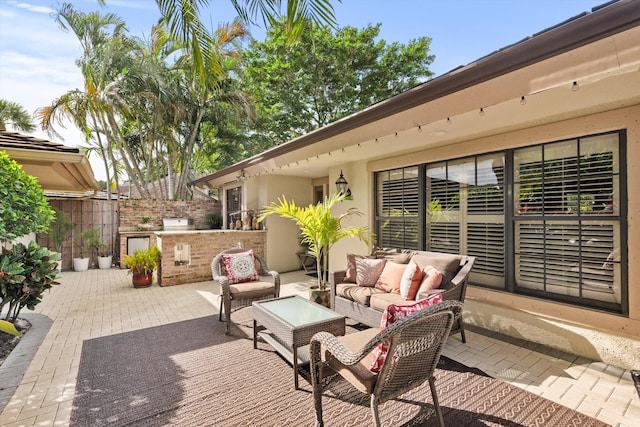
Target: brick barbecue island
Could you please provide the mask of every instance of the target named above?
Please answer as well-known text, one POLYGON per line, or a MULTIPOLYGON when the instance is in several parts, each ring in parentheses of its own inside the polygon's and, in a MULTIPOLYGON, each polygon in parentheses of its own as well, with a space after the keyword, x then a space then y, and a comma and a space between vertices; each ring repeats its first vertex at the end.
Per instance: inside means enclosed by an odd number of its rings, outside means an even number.
POLYGON ((174 231, 157 231, 153 232, 156 244, 161 252, 161 258, 157 273, 158 283, 162 286, 168 286, 212 280, 210 265, 215 255, 224 250, 240 245, 245 248, 252 249, 258 254, 265 257, 266 230, 243 231, 239 230, 176 230, 174 231))

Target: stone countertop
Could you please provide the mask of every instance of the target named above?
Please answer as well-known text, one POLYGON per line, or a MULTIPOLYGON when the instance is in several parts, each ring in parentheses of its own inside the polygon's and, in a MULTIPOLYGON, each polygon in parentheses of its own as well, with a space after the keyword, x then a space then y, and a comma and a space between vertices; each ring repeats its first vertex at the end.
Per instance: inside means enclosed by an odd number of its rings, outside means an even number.
POLYGON ((161 228, 160 228, 145 230, 132 229, 120 228, 117 232, 121 234, 134 235, 148 235, 161 231, 161 228))
POLYGON ((237 233, 260 232, 266 232, 266 230, 238 230, 216 229, 206 229, 202 230, 180 230, 158 231, 152 232, 158 236, 171 235, 176 235, 199 234, 222 233, 237 233))

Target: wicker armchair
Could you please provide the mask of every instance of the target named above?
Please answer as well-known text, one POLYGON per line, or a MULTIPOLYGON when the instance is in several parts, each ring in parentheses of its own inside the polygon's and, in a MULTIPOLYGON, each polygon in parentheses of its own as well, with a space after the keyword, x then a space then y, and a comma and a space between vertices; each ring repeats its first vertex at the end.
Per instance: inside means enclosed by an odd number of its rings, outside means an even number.
POLYGON ((280 277, 278 272, 269 270, 263 258, 254 252, 256 266, 259 276, 272 275, 272 281, 266 281, 261 277, 256 281, 232 284, 225 274, 225 269, 222 259, 222 254, 233 254, 246 252, 246 249, 230 249, 217 254, 214 258, 211 264, 211 268, 213 280, 219 282, 221 286, 221 294, 222 302, 220 306, 219 320, 222 321, 223 310, 226 316, 226 335, 230 334, 231 313, 237 309, 249 306, 255 301, 259 300, 279 297, 280 289, 280 277))
POLYGON ((313 336, 310 346, 311 371, 317 426, 323 426, 322 407, 322 379, 329 373, 338 373, 362 392, 370 395, 370 402, 374 426, 380 426, 378 405, 404 394, 428 380, 439 425, 444 426, 443 416, 436 393, 434 372, 451 329, 456 319, 461 315, 463 304, 457 301, 443 301, 399 320, 380 332, 373 328, 341 337, 336 337, 326 332, 321 332, 313 336), (370 353, 387 338, 391 339, 387 356, 379 372, 375 373, 369 370, 371 358, 370 353), (367 342, 361 349, 358 343, 367 342))

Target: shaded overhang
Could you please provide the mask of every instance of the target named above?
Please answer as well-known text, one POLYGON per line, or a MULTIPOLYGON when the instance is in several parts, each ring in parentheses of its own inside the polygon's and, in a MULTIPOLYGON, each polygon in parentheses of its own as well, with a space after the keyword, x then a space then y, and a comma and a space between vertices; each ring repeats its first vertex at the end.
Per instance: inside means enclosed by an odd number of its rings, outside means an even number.
POLYGON ((191 184, 215 188, 236 180, 242 170, 244 177, 273 174, 316 178, 327 175, 329 168, 357 160, 373 161, 416 151, 531 127, 640 103, 640 0, 621 0, 603 5, 468 64, 317 130, 263 152, 217 172, 194 180, 191 184))
POLYGON ((10 158, 18 163, 26 174, 34 176, 45 193, 68 193, 76 197, 81 196, 93 196, 100 188, 95 178, 88 158, 81 154, 77 148, 65 146, 45 140, 5 131, 0 131, 0 150, 5 151, 10 158))

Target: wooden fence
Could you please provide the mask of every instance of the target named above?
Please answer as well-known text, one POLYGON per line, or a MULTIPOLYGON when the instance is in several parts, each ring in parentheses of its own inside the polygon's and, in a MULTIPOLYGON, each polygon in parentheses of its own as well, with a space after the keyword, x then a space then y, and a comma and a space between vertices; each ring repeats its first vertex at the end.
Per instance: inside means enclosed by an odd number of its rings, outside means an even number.
MULTIPOLYGON (((108 253, 112 254, 114 263, 119 262, 118 225, 119 221, 118 204, 117 199, 112 201, 92 199, 86 200, 64 199, 50 199, 51 206, 64 212, 73 225, 73 229, 62 245, 62 270, 68 270, 72 269, 74 257, 79 257, 81 252, 81 239, 74 237, 79 233, 97 227, 101 229, 101 240, 108 245, 108 253)), ((53 250, 53 245, 45 234, 37 236, 37 243, 42 246, 46 246, 53 250)), ((92 248, 90 266, 97 266, 97 252, 92 248)))

